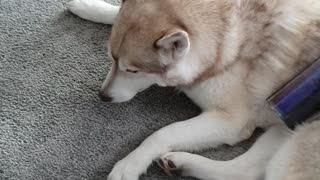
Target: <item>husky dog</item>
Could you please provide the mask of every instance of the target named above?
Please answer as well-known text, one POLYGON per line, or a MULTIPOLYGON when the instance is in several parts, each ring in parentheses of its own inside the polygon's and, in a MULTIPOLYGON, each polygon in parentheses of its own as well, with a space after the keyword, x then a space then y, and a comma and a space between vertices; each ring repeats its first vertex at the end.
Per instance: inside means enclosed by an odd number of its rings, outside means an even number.
POLYGON ((114 63, 101 89, 100 94, 106 102, 122 102, 130 100, 139 92, 154 84, 161 86, 175 86, 189 96, 203 111, 200 115, 185 121, 175 123, 161 129, 150 136, 135 150, 116 164, 107 180, 137 180, 153 160, 158 160, 161 167, 167 171, 181 169, 184 176, 191 176, 203 179, 228 180, 254 180, 258 179, 277 180, 320 180, 320 121, 300 128, 294 133, 288 130, 269 109, 266 104, 267 97, 320 55, 320 0, 123 0, 121 7, 113 6, 101 0, 73 0, 68 5, 69 10, 85 19, 106 24, 113 24, 108 54, 114 63), (229 161, 215 161, 196 155, 178 151, 194 151, 226 144, 232 145, 250 137, 256 127, 269 127, 268 131, 257 141, 249 151, 239 157, 229 161))

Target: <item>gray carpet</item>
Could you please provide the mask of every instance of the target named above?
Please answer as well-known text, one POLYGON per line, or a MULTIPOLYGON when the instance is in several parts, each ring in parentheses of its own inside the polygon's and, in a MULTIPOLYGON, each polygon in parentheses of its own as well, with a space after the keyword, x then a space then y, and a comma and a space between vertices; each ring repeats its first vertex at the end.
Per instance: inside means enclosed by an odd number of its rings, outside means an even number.
MULTIPOLYGON (((98 90, 107 72, 109 61, 106 54, 106 43, 112 27, 93 23, 81 19, 68 12, 65 8, 66 0, 0 0, 0 110, 0 180, 49 180, 53 179, 62 180, 92 180, 105 179, 116 161, 122 158, 139 145, 140 142, 157 129, 174 122, 192 117, 200 113, 199 109, 195 106, 182 94, 170 89, 154 87, 140 94, 131 102, 120 104, 107 104, 100 101, 97 95, 98 90)), ((235 147, 224 146, 216 150, 201 152, 205 156, 215 159, 230 159, 243 152, 252 143, 248 141, 235 147)), ((177 179, 177 177, 170 178, 154 164, 141 179, 156 180, 177 179)))

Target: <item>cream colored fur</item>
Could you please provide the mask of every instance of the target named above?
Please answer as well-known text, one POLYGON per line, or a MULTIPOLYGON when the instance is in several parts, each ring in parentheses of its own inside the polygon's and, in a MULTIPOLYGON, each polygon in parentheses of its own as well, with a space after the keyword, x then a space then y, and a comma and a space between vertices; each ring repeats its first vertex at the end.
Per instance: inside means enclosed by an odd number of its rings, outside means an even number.
POLYGON ((97 22, 113 24, 109 50, 110 58, 114 61, 113 67, 101 89, 101 94, 114 102, 121 102, 129 100, 136 94, 153 84, 164 86, 176 86, 188 95, 204 111, 199 116, 164 127, 150 136, 135 150, 116 164, 107 180, 137 180, 153 160, 160 158, 166 171, 182 167, 184 174, 204 179, 235 179, 246 180, 264 178, 268 180, 294 180, 301 176, 311 180, 319 178, 320 154, 316 149, 319 145, 320 138, 317 134, 320 129, 319 124, 315 123, 299 130, 293 135, 284 127, 275 115, 266 105, 265 99, 304 67, 320 55, 320 0, 164 0, 125 0, 120 9, 98 0, 72 0, 68 6, 71 11, 83 18, 97 22), (209 160, 196 155, 173 151, 192 151, 224 144, 234 144, 249 137, 256 127, 269 127, 274 126, 245 154, 231 161, 223 162, 209 160), (310 153, 313 158, 309 159, 302 152, 310 153), (305 171, 301 170, 300 162, 304 162, 305 171))

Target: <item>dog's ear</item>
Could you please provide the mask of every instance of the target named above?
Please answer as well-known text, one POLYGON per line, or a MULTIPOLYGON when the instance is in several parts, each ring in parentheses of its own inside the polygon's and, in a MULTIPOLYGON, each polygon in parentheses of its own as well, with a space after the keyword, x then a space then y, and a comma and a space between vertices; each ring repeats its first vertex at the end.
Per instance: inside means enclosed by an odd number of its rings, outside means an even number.
POLYGON ((189 52, 190 48, 190 42, 188 33, 184 31, 180 30, 176 30, 172 32, 165 35, 155 43, 156 48, 162 57, 163 57, 168 60, 168 59, 177 60, 182 58, 189 52))

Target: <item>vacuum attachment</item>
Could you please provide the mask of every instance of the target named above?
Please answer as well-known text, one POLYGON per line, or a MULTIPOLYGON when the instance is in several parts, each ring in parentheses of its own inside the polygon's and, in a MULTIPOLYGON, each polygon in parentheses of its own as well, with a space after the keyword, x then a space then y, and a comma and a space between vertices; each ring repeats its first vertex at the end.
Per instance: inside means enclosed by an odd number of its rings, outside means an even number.
POLYGON ((301 124, 307 120, 318 111, 320 110, 320 58, 319 58, 303 71, 281 88, 275 93, 270 97, 267 100, 271 106, 271 107, 279 116, 285 123, 290 129, 295 129, 296 126, 301 124))

